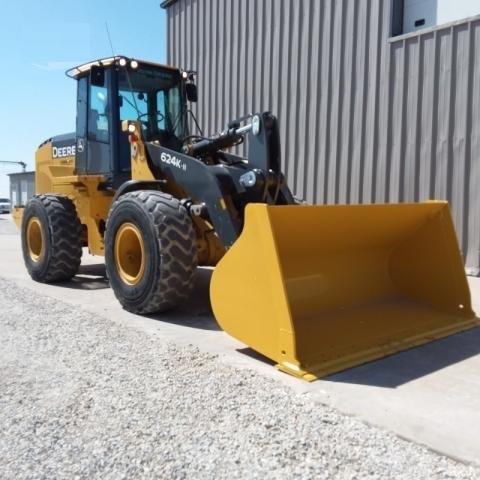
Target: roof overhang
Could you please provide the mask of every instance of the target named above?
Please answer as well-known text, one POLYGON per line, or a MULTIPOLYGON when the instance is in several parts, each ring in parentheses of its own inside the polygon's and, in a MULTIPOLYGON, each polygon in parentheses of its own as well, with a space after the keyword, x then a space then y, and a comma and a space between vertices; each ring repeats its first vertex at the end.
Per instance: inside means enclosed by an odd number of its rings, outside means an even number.
POLYGON ((177 3, 178 0, 164 0, 160 5, 161 8, 166 9, 176 3, 177 3))

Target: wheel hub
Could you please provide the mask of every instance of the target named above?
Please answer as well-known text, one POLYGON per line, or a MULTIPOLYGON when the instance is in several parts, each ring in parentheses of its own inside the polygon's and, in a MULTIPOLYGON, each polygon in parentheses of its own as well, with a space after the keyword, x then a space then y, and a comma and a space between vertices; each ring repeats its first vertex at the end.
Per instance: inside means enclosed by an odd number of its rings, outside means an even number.
POLYGON ((128 285, 135 285, 139 283, 143 277, 145 268, 145 250, 143 238, 137 226, 131 223, 124 223, 118 230, 115 239, 114 250, 115 262, 116 268, 121 279, 128 285))
POLYGON ((33 262, 38 263, 44 253, 44 239, 43 232, 40 221, 38 217, 31 217, 28 222, 27 227, 27 232, 26 236, 28 251, 29 256, 33 262))

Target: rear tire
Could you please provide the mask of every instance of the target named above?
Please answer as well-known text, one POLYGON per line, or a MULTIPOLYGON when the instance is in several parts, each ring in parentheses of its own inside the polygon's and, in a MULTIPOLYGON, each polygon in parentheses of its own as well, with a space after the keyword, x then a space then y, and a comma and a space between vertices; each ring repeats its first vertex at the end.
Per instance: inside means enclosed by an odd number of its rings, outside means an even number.
POLYGON ((191 220, 186 210, 176 198, 156 191, 137 191, 124 194, 112 206, 107 222, 105 236, 105 258, 107 274, 116 297, 124 308, 132 313, 145 314, 167 310, 176 306, 189 296, 197 263, 196 237, 191 220))
POLYGON ((58 195, 49 194, 45 195, 36 195, 28 201, 22 219, 21 233, 23 258, 27 269, 32 279, 44 283, 63 281, 70 279, 77 273, 80 263, 82 252, 82 229, 73 202, 66 197, 58 195))

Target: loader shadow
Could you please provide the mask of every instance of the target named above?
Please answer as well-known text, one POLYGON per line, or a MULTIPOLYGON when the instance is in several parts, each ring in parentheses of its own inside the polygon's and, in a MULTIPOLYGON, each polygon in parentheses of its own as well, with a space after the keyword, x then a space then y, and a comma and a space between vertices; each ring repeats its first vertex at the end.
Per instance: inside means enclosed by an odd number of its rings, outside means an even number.
POLYGON ((68 281, 55 283, 58 286, 72 289, 85 290, 97 290, 109 288, 109 283, 106 275, 106 271, 104 263, 94 264, 80 265, 78 273, 68 281))
POLYGON ((157 314, 145 315, 145 317, 162 322, 196 329, 204 330, 221 331, 221 330, 213 315, 210 303, 209 290, 213 269, 198 267, 196 271, 192 291, 188 299, 182 304, 176 308, 166 312, 157 314))
MULTIPOLYGON (((174 309, 162 313, 146 315, 141 315, 147 318, 177 325, 205 330, 221 330, 213 315, 210 304, 209 297, 209 289, 212 272, 212 269, 199 267, 195 272, 194 283, 191 294, 185 302, 174 309)), ((110 288, 104 263, 92 264, 81 265, 77 274, 71 279, 67 281, 56 283, 57 286, 65 288, 81 290, 97 290, 110 288)))
POLYGON ((412 381, 480 354, 480 326, 475 328, 407 350, 323 378, 320 380, 341 383, 346 383, 389 388, 395 388, 412 381))
POLYGON ((245 347, 245 348, 236 349, 237 352, 242 354, 257 361, 261 362, 267 365, 274 366, 278 363, 274 361, 265 356, 249 347, 245 347))

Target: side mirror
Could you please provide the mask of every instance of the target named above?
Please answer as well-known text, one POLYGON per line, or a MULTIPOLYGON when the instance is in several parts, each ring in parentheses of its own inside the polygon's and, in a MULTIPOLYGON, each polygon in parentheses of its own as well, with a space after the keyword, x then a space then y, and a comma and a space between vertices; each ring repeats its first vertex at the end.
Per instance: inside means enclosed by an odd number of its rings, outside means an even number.
POLYGON ((191 102, 197 102, 198 98, 197 91, 197 86, 193 83, 186 83, 185 86, 186 93, 187 99, 191 102))
POLYGON ((99 66, 92 66, 90 70, 90 81, 91 85, 101 87, 103 87, 105 83, 105 71, 103 67, 99 66))

